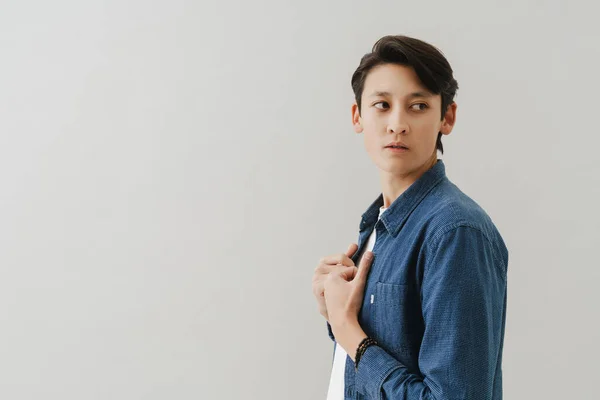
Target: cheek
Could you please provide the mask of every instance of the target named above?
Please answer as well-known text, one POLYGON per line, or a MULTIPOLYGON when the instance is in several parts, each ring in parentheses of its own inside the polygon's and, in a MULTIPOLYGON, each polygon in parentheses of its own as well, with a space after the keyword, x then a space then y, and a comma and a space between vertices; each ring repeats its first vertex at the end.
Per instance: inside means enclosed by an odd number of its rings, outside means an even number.
POLYGON ((424 146, 429 147, 430 144, 436 142, 439 129, 439 125, 434 121, 429 121, 426 123, 420 124, 418 127, 417 132, 419 132, 419 138, 420 138, 418 142, 424 146))
POLYGON ((382 141, 382 136, 384 136, 386 131, 386 127, 382 123, 377 121, 374 119, 370 119, 363 121, 363 129, 365 144, 373 145, 377 144, 382 141))
POLYGON ((373 154, 373 153, 376 149, 378 145, 378 140, 375 134, 365 131, 364 138, 364 144, 366 149, 368 153, 373 154))
POLYGON ((369 135, 365 135, 364 146, 365 144, 365 149, 367 153, 372 160, 376 161, 382 157, 382 140, 374 134, 369 135))

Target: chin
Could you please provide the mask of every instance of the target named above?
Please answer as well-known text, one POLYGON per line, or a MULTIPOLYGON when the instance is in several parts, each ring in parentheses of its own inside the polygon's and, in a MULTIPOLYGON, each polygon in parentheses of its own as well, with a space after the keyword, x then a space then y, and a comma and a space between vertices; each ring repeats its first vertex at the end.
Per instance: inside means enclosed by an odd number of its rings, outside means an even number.
POLYGON ((391 162, 388 159, 377 164, 379 169, 393 175, 398 175, 405 174, 412 169, 412 163, 410 163, 406 160, 395 160, 391 162))

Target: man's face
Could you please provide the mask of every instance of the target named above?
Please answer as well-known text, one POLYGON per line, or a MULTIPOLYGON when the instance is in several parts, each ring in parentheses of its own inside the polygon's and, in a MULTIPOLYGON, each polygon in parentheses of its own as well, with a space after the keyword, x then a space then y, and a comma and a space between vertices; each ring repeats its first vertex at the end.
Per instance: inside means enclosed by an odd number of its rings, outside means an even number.
POLYGON ((356 103, 352 105, 353 123, 356 133, 364 132, 364 141, 367 152, 379 169, 393 175, 406 176, 437 159, 436 141, 439 131, 446 135, 451 132, 455 116, 456 102, 449 107, 444 119, 441 118, 441 94, 433 95, 421 83, 412 67, 394 64, 382 64, 371 69, 366 78, 362 96, 360 117, 356 103), (389 142, 401 141, 409 149, 401 152, 386 148, 389 142))

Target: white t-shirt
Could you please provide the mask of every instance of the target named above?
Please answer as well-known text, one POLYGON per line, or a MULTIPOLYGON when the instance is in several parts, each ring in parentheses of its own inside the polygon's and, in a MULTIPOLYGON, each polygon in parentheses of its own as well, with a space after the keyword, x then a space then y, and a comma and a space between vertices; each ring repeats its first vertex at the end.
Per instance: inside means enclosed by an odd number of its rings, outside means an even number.
MULTIPOLYGON (((345 366, 348 355, 342 346, 341 346, 336 343, 333 363, 328 392, 327 396, 327 400, 344 400, 344 384, 345 366)), ((358 261, 358 266, 362 259, 362 257, 367 250, 372 251, 376 240, 376 231, 374 228, 358 261)), ((379 218, 386 209, 382 206, 379 211, 379 218)))

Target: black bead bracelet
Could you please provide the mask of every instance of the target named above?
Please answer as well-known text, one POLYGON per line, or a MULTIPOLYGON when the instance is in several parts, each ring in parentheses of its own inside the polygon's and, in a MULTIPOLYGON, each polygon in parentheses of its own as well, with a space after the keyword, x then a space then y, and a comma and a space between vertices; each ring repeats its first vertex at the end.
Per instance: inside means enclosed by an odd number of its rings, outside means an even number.
POLYGON ((378 344, 376 340, 368 336, 362 340, 358 346, 356 353, 355 360, 355 371, 357 371, 359 362, 361 357, 369 346, 372 345, 376 345, 378 344))

